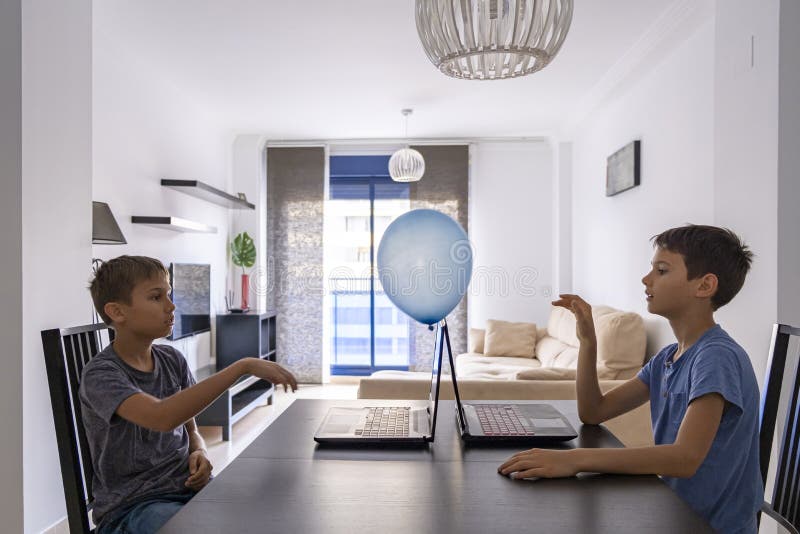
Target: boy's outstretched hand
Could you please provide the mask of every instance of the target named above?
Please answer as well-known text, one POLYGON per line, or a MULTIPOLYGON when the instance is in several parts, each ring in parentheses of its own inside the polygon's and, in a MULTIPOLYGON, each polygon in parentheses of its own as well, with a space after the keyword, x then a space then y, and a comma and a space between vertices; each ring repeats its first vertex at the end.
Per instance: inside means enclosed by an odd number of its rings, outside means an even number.
POLYGON ((195 491, 199 491, 209 482, 213 467, 211 463, 206 456, 204 449, 197 449, 189 455, 189 469, 190 475, 184 484, 189 488, 195 491))
POLYGON ((276 385, 283 385, 285 392, 290 387, 293 392, 297 390, 297 382, 293 374, 280 365, 270 361, 257 358, 246 358, 246 372, 276 385))
POLYGON ((574 450, 565 450, 531 449, 516 454, 511 457, 498 468, 498 473, 517 479, 536 477, 547 478, 570 477, 577 474, 578 468, 572 460, 574 450))
POLYGON ((578 338, 582 343, 587 342, 596 342, 596 337, 592 315, 592 311, 591 306, 580 297, 572 294, 560 294, 558 300, 552 302, 553 305, 562 307, 572 311, 576 319, 576 333, 578 338))

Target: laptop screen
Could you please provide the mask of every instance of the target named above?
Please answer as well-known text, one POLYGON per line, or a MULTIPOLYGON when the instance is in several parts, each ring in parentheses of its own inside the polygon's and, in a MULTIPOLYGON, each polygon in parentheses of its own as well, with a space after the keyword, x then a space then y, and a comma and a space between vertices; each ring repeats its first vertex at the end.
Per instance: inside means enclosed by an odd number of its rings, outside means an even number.
POLYGON ((430 424, 431 436, 433 438, 435 431, 436 419, 439 396, 439 386, 441 374, 442 347, 443 343, 443 335, 441 325, 437 323, 434 347, 434 354, 432 362, 431 383, 429 398, 429 404, 428 411, 430 424))
POLYGON ((435 407, 435 402, 438 398, 439 376, 439 368, 441 364, 441 353, 440 342, 442 335, 441 327, 437 324, 434 345, 434 354, 432 362, 432 367, 431 384, 429 398, 429 411, 433 416, 435 407))

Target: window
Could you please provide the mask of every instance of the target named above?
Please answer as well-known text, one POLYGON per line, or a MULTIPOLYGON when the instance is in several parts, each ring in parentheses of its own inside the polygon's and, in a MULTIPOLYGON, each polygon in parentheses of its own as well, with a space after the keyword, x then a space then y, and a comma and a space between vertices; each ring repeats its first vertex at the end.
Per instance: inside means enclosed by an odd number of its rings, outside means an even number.
POLYGON ((367 374, 379 369, 407 369, 412 339, 410 319, 393 306, 384 293, 377 275, 376 257, 378 245, 385 230, 394 219, 410 209, 409 185, 394 183, 388 175, 388 156, 332 156, 330 163, 330 196, 325 207, 329 218, 323 241, 327 265, 329 269, 328 297, 330 322, 331 374, 367 374))

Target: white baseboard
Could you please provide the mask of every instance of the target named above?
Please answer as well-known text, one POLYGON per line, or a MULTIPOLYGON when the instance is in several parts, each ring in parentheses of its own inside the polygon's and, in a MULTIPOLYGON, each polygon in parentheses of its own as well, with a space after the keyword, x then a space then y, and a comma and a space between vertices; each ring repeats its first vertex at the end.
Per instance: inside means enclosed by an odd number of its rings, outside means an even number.
POLYGON ((57 521, 49 527, 42 531, 42 534, 70 534, 67 517, 66 516, 61 519, 57 521))

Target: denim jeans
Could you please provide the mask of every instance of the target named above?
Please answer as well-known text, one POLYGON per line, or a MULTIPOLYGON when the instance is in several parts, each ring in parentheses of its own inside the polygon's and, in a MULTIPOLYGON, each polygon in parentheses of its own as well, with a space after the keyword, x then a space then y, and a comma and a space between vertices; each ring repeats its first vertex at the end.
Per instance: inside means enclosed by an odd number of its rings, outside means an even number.
POLYGON ((96 534, 153 534, 161 527, 187 503, 196 493, 192 491, 164 494, 146 498, 111 513, 110 517, 104 518, 96 534))

